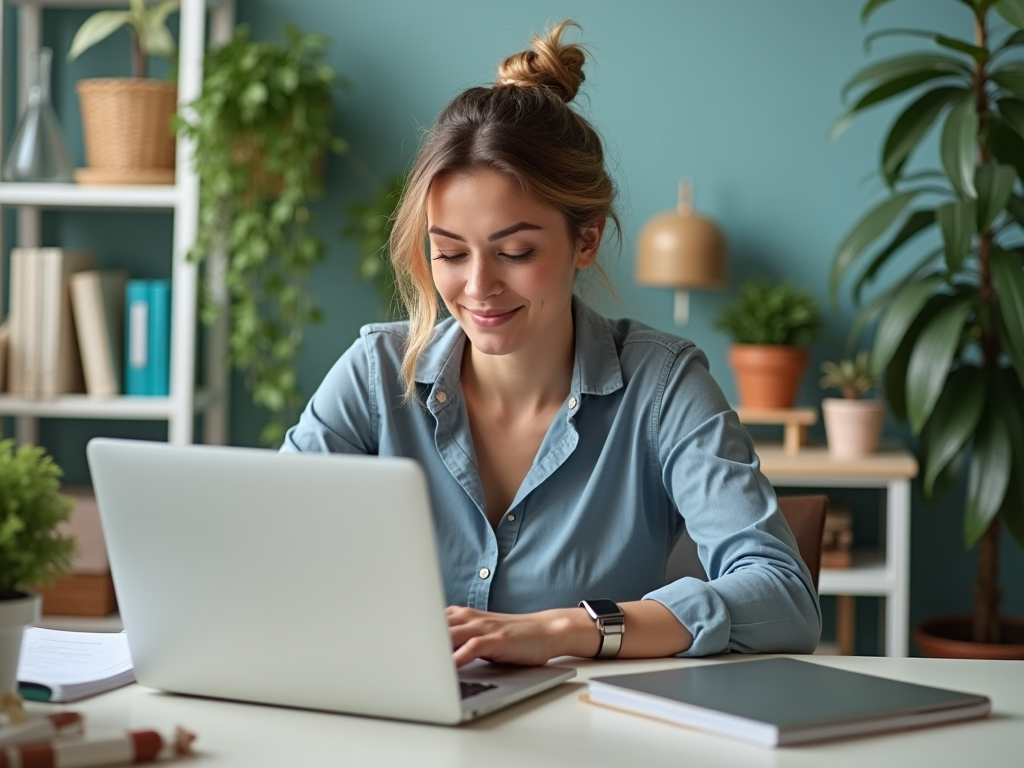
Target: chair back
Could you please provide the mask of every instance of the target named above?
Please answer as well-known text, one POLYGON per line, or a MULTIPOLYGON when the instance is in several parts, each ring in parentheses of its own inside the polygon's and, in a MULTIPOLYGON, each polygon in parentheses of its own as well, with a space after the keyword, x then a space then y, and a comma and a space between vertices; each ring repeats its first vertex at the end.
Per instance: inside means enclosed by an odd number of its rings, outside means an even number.
MULTIPOLYGON (((780 510, 793 532, 800 556, 808 567, 816 592, 818 587, 825 516, 828 504, 828 497, 824 495, 780 496, 778 500, 780 510)), ((687 576, 708 580, 697 554, 696 545, 685 532, 670 556, 666 572, 667 582, 687 576)))

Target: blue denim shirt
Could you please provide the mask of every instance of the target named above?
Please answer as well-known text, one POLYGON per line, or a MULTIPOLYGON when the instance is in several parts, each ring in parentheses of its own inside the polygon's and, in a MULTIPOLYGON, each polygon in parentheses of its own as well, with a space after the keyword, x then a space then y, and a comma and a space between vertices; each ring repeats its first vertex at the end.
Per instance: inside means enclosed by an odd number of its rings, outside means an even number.
POLYGON ((707 359, 692 343, 629 320, 609 321, 574 299, 575 355, 570 394, 547 432, 535 460, 496 530, 489 524, 459 377, 466 337, 453 318, 441 322, 419 362, 416 379, 417 402, 404 402, 400 363, 407 331, 406 323, 369 324, 329 372, 284 442, 283 451, 356 453, 414 458, 424 467, 429 483, 447 603, 512 614, 576 605, 581 599, 603 597, 619 601, 653 599, 667 606, 694 637, 687 655, 705 655, 730 650, 748 652, 810 652, 820 635, 820 610, 812 582, 747 434, 708 371, 707 359), (709 582, 687 577, 665 585, 666 560, 685 527, 695 542, 709 582))

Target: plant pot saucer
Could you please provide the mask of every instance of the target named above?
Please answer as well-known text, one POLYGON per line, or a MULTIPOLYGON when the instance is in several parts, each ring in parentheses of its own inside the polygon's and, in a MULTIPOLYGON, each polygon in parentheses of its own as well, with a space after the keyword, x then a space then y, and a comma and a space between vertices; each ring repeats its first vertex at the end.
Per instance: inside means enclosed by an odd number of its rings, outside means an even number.
POLYGON ((108 168, 96 168, 88 167, 76 169, 74 173, 75 182, 85 185, 119 185, 146 184, 173 185, 175 181, 175 169, 161 168, 116 169, 108 168))
POLYGON ((1000 627, 1003 643, 976 643, 971 640, 972 616, 948 616, 925 620, 914 627, 913 636, 914 642, 925 656, 933 658, 956 658, 1024 660, 1024 617, 1008 616, 1000 617, 1000 627))

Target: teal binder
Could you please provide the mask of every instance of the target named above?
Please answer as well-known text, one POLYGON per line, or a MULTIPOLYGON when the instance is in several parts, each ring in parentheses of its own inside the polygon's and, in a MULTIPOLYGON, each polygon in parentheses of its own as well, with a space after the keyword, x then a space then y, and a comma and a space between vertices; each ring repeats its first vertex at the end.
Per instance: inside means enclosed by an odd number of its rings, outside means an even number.
POLYGON ((150 320, 149 327, 149 340, 150 364, 149 371, 150 381, 149 394, 156 396, 169 396, 170 331, 170 282, 166 280, 151 280, 149 285, 150 320))
POLYGON ((150 369, 151 362, 150 345, 150 322, 151 312, 148 280, 131 280, 127 282, 125 298, 125 385, 124 390, 127 395, 149 395, 151 378, 150 369))

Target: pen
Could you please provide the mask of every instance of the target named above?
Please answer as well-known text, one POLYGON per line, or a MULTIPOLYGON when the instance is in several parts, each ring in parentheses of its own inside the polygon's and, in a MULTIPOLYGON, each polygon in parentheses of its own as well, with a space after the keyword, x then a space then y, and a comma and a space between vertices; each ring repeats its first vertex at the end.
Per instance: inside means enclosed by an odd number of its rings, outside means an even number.
POLYGON ((159 732, 152 730, 129 731, 120 736, 97 740, 77 739, 20 745, 0 748, 0 768, 86 768, 143 763, 190 753, 195 735, 177 727, 173 738, 165 741, 159 732))
POLYGON ((69 736, 82 735, 84 731, 84 723, 82 715, 76 712, 61 712, 25 721, 15 725, 0 727, 0 747, 5 747, 23 744, 44 742, 69 736))

